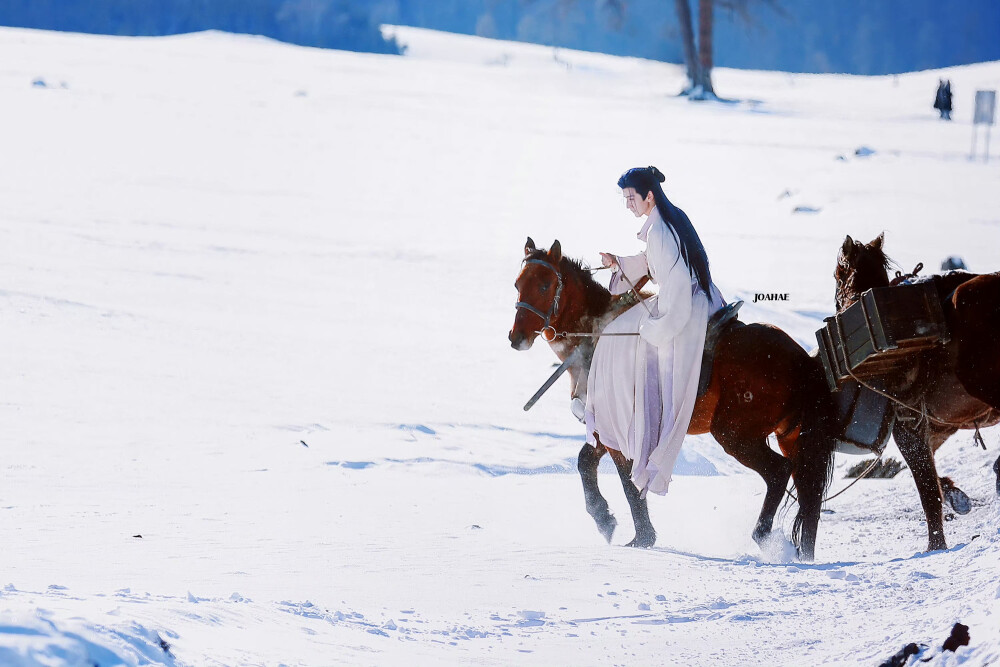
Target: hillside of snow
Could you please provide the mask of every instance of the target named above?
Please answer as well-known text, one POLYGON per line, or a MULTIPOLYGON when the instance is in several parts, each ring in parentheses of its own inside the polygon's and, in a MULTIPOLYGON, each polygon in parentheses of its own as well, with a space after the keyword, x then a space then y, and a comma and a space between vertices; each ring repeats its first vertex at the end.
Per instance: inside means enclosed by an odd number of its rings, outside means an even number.
MULTIPOLYGON (((695 104, 674 96, 684 81, 679 66, 387 26, 408 49, 404 57, 326 51, 214 32, 163 38, 115 38, 0 28, 0 637, 0 665, 40 665, 876 665, 912 641, 932 667, 1000 663, 1000 504, 991 467, 1000 449, 1000 429, 985 429, 986 453, 963 430, 940 449, 936 464, 972 497, 973 511, 946 523, 949 551, 926 554, 925 523, 909 470, 890 480, 865 480, 826 505, 814 564, 797 563, 781 535, 765 553, 750 539, 765 485, 706 436, 687 438, 669 495, 649 499, 659 542, 650 551, 625 548, 633 533, 617 474, 606 460, 600 482, 620 525, 608 546, 585 511, 576 462, 584 432, 569 410, 564 378, 527 414, 520 407, 550 373, 555 357, 544 345, 516 353, 507 342, 525 237, 596 265, 601 251, 635 253, 637 225, 614 184, 625 168, 654 164, 667 175, 666 193, 690 215, 708 251, 715 281, 728 299, 745 298, 741 319, 777 323, 810 350, 823 317, 832 314, 835 255, 846 234, 866 242, 884 230, 887 251, 905 272, 959 254, 974 272, 1000 270, 1000 159, 971 161, 973 91, 1000 88, 1000 62, 887 77, 818 76, 718 69, 714 82, 725 103, 695 104), (938 77, 949 77, 955 93, 954 122, 941 122, 931 105, 938 77), (939 648, 956 621, 970 626, 971 645, 943 654, 939 648), (788 302, 750 303, 755 293, 789 293, 788 302)), ((838 456, 834 493, 859 457, 838 456)), ((788 536, 795 508, 786 509, 779 530, 788 536)))

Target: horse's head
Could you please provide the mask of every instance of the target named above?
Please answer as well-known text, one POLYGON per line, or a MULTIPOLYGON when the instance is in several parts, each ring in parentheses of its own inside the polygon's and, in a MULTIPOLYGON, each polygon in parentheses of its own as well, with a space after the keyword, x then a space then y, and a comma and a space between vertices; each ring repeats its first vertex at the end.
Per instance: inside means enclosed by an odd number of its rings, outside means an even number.
POLYGON ((864 244, 847 236, 840 250, 834 275, 836 282, 836 307, 839 312, 856 302, 864 291, 871 288, 889 285, 888 270, 890 261, 883 251, 884 232, 870 243, 864 244))
POLYGON ((524 257, 521 270, 514 285, 518 292, 515 320, 508 337, 513 348, 519 350, 526 350, 530 348, 541 330, 553 326, 559 314, 560 301, 564 284, 560 268, 562 257, 561 246, 558 240, 554 241, 552 247, 548 250, 537 248, 529 236, 524 248, 524 257))

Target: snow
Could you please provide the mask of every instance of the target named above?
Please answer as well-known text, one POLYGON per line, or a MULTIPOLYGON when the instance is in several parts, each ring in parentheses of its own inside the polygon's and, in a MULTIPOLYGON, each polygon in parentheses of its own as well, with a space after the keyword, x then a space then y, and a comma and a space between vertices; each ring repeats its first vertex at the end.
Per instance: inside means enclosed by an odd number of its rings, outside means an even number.
MULTIPOLYGON (((613 184, 627 167, 655 163, 667 176, 667 193, 691 216, 709 251, 715 281, 729 298, 744 297, 743 320, 775 322, 811 349, 819 322, 832 311, 834 259, 845 234, 867 241, 885 229, 887 250, 905 270, 958 254, 980 272, 1000 267, 1000 162, 969 162, 973 91, 1000 87, 1000 62, 888 77, 813 76, 717 69, 716 90, 733 102, 696 104, 673 96, 684 80, 677 66, 387 26, 410 48, 404 58, 301 48, 252 37, 207 33, 161 38, 119 38, 0 28, 0 147, 0 536, 0 663, 16 665, 205 665, 878 664, 910 642, 926 644, 931 666, 1000 662, 1000 510, 991 467, 1000 438, 989 428, 983 453, 963 431, 940 450, 937 462, 973 499, 972 513, 946 523, 949 551, 925 555, 926 529, 911 477, 864 481, 827 505, 813 565, 797 563, 786 540, 794 509, 781 514, 781 532, 763 552, 749 539, 764 485, 707 437, 688 438, 669 495, 649 501, 658 546, 632 551, 629 512, 612 466, 602 467, 601 486, 621 524, 610 547, 585 512, 575 464, 584 433, 569 412, 564 378, 527 414, 520 407, 548 375, 555 357, 543 346, 515 353, 506 341, 525 236, 596 264, 598 250, 633 252, 635 225, 613 184), (930 99, 939 76, 951 77, 956 99, 953 123, 937 121, 930 99), (943 655, 939 647, 956 621, 970 626, 971 645, 943 655), (754 293, 790 293, 789 302, 750 303, 754 293)), ((858 457, 839 456, 834 491, 858 457)))

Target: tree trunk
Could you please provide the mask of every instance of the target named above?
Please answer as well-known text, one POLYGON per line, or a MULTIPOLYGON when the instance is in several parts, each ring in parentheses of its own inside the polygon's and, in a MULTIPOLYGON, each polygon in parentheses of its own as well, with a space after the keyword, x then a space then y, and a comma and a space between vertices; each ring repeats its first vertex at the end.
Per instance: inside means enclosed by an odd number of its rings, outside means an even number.
POLYGON ((710 99, 715 97, 714 91, 711 80, 711 73, 713 65, 713 46, 712 42, 713 24, 713 0, 699 0, 699 8, 698 12, 699 24, 698 49, 698 78, 696 82, 696 89, 701 88, 699 99, 710 99))
POLYGON ((696 51, 691 11, 688 0, 675 0, 675 6, 682 37, 685 64, 687 69, 688 84, 682 94, 689 94, 698 83, 698 56, 696 51))

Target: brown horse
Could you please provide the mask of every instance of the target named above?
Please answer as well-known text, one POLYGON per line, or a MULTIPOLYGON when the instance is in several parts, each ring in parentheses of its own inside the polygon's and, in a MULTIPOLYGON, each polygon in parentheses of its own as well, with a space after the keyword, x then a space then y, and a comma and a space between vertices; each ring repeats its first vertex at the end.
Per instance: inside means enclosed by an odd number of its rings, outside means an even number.
MULTIPOLYGON (((799 509, 793 525, 793 538, 804 561, 813 559, 823 494, 829 483, 832 470, 834 442, 830 428, 832 405, 820 365, 782 330, 764 323, 731 327, 719 338, 708 392, 697 399, 688 434, 711 433, 727 453, 762 476, 768 488, 752 537, 760 544, 768 535, 790 476, 798 492, 799 509), (768 446, 767 436, 775 432, 783 457, 768 446)), ((583 337, 560 337, 564 334, 597 334, 621 306, 579 263, 563 256, 557 240, 549 250, 537 249, 530 237, 525 245, 523 266, 514 285, 518 292, 517 313, 508 339, 516 350, 528 349, 543 329, 560 335, 549 343, 560 358, 565 360, 583 337)), ((646 547, 653 545, 656 537, 645 500, 631 480, 631 462, 618 451, 605 448, 598 437, 598 447, 584 444, 578 459, 587 509, 609 543, 617 523, 598 487, 597 472, 600 459, 607 451, 615 463, 630 506, 637 534, 629 546, 646 547)), ((584 362, 576 370, 572 396, 581 398, 579 385, 589 370, 584 362)))
MULTIPOLYGON (((926 517, 929 537, 928 550, 947 549, 943 530, 942 497, 948 497, 952 504, 965 495, 947 478, 938 478, 932 454, 952 435, 960 429, 976 429, 1000 423, 1000 273, 978 275, 962 271, 954 271, 947 274, 933 277, 951 336, 949 343, 919 353, 899 370, 873 381, 897 400, 895 407, 897 419, 893 431, 894 440, 912 472, 926 517), (929 416, 925 420, 917 409, 929 416)), ((880 235, 870 243, 864 244, 847 236, 840 250, 834 276, 837 282, 836 303, 838 312, 856 302, 866 289, 890 285, 887 273, 891 261, 883 252, 884 235, 880 235)), ((998 473, 997 490, 1000 494, 1000 462, 999 458, 993 468, 998 473)))

